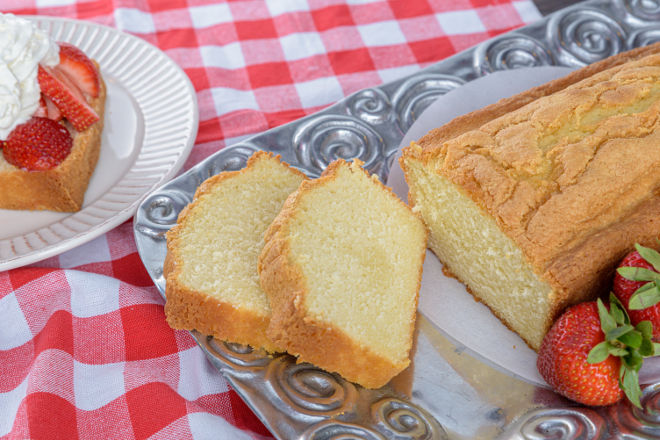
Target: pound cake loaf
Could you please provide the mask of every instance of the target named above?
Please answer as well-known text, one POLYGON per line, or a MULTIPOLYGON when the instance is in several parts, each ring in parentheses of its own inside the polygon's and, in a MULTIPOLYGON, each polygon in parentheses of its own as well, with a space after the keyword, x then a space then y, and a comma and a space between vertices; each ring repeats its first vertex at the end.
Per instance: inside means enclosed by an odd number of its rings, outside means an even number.
POLYGON ((461 117, 433 131, 404 149, 400 162, 409 186, 409 202, 422 216, 430 231, 429 245, 447 270, 466 285, 468 290, 536 350, 559 312, 568 305, 592 299, 607 289, 616 264, 636 242, 650 246, 660 235, 660 47, 659 43, 595 63, 562 78, 461 117))
POLYGON ((177 224, 167 234, 167 253, 164 266, 164 275, 166 279, 166 300, 165 311, 168 323, 175 329, 196 330, 221 340, 249 345, 255 348, 264 347, 268 352, 281 351, 265 334, 270 315, 269 301, 258 283, 257 260, 263 245, 264 233, 282 207, 288 195, 296 189, 305 178, 303 174, 266 152, 257 152, 249 159, 245 168, 239 171, 221 173, 206 180, 196 191, 193 202, 180 213, 177 224))
POLYGON ((359 160, 349 163, 339 160, 330 164, 319 179, 303 182, 298 190, 291 195, 266 233, 258 267, 261 284, 271 300, 272 316, 267 333, 275 342, 302 361, 309 362, 368 388, 379 388, 408 366, 426 243, 427 233, 422 221, 387 188, 361 168, 359 160))

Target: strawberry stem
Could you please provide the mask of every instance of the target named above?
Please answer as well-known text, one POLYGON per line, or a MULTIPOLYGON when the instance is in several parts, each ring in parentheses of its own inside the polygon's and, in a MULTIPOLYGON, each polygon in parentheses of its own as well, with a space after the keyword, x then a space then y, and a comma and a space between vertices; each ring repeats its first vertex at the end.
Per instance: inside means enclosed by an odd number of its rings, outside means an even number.
POLYGON ((642 246, 636 243, 635 246, 636 249, 642 258, 652 265, 657 272, 660 272, 660 253, 659 253, 653 249, 642 246))
POLYGON ((659 302, 660 302, 660 282, 657 281, 653 282, 648 282, 636 290, 630 298, 628 306, 632 310, 641 310, 645 308, 653 306, 659 302))
POLYGON ((619 385, 631 403, 641 409, 640 399, 642 394, 638 378, 638 373, 643 363, 643 358, 660 353, 660 345, 652 342, 653 327, 651 321, 643 321, 634 327, 630 324, 630 319, 625 309, 613 293, 610 293, 609 310, 599 298, 597 304, 602 330, 606 339, 592 348, 587 357, 587 362, 594 364, 605 360, 610 356, 621 357, 621 365, 619 373, 619 385))

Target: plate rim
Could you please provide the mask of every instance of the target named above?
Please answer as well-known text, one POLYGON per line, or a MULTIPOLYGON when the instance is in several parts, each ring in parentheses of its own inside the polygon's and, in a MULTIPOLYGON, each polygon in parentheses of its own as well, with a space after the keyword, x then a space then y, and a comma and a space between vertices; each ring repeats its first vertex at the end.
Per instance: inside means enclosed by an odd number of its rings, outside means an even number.
MULTIPOLYGON (((32 249, 25 252, 18 252, 12 247, 14 254, 0 260, 0 271, 14 269, 55 256, 93 240, 129 219, 135 214, 143 199, 178 173, 189 156, 195 143, 199 126, 199 112, 196 91, 190 79, 182 68, 162 50, 147 41, 136 36, 113 27, 91 21, 68 18, 37 15, 21 15, 21 17, 29 20, 42 27, 44 23, 52 24, 57 23, 94 30, 99 30, 109 35, 120 39, 140 48, 145 48, 149 52, 163 57, 169 62, 167 69, 175 75, 180 86, 190 100, 184 119, 190 122, 190 130, 183 144, 177 145, 174 150, 180 153, 170 168, 161 174, 157 180, 132 199, 130 203, 103 220, 65 238, 37 249, 32 249)), ((31 234, 60 223, 74 215, 86 213, 97 201, 102 200, 110 192, 112 186, 100 194, 97 200, 91 202, 79 211, 70 213, 65 217, 27 232, 2 239, 0 243, 6 243, 19 238, 24 238, 31 234)), ((131 172, 145 146, 145 140, 143 137, 128 167, 118 182, 131 172)), ((139 110, 143 112, 144 108, 131 92, 131 88, 126 87, 125 83, 114 77, 110 77, 115 80, 138 105, 139 110)), ((61 39, 68 42, 67 36, 63 35, 61 39)), ((143 130, 147 125, 146 117, 143 130)), ((32 211, 24 210, 26 214, 32 211)))

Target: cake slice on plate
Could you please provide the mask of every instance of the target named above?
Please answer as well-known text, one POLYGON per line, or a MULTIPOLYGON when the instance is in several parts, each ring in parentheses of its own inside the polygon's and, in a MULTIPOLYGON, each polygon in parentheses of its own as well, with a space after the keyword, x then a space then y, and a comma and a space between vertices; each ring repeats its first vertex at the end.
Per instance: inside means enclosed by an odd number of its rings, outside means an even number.
POLYGON ((0 14, 0 26, 8 38, 3 38, 0 48, 6 56, 0 63, 3 90, 12 92, 0 96, 0 105, 3 109, 3 116, 0 121, 0 209, 77 211, 81 209, 89 180, 95 168, 99 156, 103 124, 106 89, 98 64, 91 60, 78 47, 65 43, 53 43, 45 33, 26 20, 9 14, 0 14), (23 38, 11 38, 12 34, 20 34, 23 38))

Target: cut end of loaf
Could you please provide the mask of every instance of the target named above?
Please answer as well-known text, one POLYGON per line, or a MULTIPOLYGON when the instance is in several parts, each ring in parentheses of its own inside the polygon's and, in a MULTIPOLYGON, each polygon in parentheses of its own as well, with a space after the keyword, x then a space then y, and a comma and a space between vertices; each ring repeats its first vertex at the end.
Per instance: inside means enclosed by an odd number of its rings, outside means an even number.
POLYGON ((281 208, 288 195, 296 189, 306 177, 270 154, 259 152, 252 156, 243 170, 223 173, 208 179, 198 188, 192 203, 181 212, 177 225, 167 234, 168 244, 167 263, 165 267, 167 303, 165 309, 168 321, 174 328, 192 330, 212 335, 219 339, 265 348, 269 351, 280 351, 265 334, 270 316, 270 306, 267 298, 260 286, 257 271, 257 259, 262 248, 264 233, 281 208))
POLYGON ((430 231, 429 246, 448 270, 467 286, 468 290, 478 299, 484 303, 511 329, 519 334, 531 348, 538 350, 545 334, 552 322, 551 298, 553 294, 551 286, 538 278, 520 250, 510 238, 503 233, 492 218, 484 213, 464 192, 439 173, 430 171, 436 169, 432 162, 425 163, 421 160, 419 147, 413 144, 401 160, 409 186, 409 197, 428 225, 430 231))
POLYGON ((426 230, 420 219, 387 188, 374 177, 369 175, 355 162, 350 164, 340 160, 331 164, 319 179, 305 182, 289 199, 266 235, 266 244, 260 259, 261 284, 269 295, 274 310, 268 334, 291 353, 326 370, 337 372, 347 379, 370 388, 380 387, 408 365, 426 242, 426 230))

